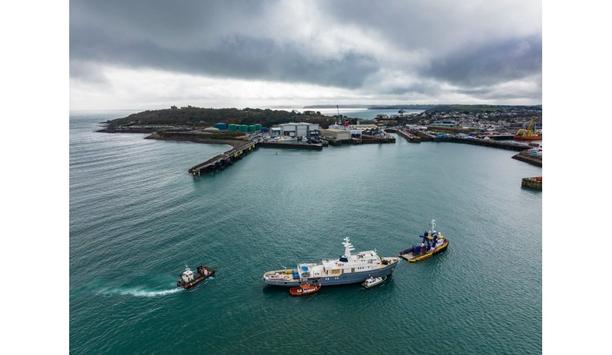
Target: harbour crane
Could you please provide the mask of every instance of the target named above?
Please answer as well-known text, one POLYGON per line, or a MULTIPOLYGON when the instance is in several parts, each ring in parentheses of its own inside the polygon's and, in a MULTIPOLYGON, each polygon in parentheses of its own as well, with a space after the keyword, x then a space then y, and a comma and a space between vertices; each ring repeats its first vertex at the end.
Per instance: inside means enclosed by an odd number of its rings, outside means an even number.
POLYGON ((535 125, 537 118, 535 115, 530 121, 526 129, 520 128, 522 129, 519 129, 514 137, 515 140, 540 140, 542 139, 542 135, 535 132, 534 127, 535 129, 535 125))

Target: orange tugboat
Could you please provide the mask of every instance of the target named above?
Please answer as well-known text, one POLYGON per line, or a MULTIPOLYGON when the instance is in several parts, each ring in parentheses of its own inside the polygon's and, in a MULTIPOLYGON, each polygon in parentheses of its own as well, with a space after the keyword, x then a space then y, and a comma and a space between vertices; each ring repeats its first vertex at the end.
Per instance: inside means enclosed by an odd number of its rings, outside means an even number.
POLYGON ((320 290, 321 286, 322 285, 317 285, 305 283, 297 287, 291 287, 289 290, 289 294, 292 296, 302 296, 316 293, 320 290))
POLYGON ((535 132, 534 128, 537 117, 533 117, 530 122, 527 128, 528 129, 519 129, 516 134, 513 138, 515 140, 531 141, 534 140, 542 140, 542 135, 535 132))

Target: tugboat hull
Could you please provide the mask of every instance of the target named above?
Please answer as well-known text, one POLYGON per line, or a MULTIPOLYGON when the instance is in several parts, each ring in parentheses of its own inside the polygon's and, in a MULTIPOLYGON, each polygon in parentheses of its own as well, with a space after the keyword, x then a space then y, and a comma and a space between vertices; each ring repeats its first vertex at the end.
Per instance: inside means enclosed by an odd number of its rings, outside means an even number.
POLYGON ((420 255, 416 255, 412 252, 409 252, 404 254, 400 254, 400 256, 409 262, 413 263, 427 259, 434 255, 439 253, 447 249, 449 242, 448 240, 445 240, 443 244, 437 247, 433 250, 426 253, 420 255))
POLYGON ((216 271, 212 269, 206 268, 206 273, 197 273, 193 280, 186 282, 183 280, 179 279, 177 282, 177 287, 183 288, 186 289, 190 289, 194 287, 205 280, 206 279, 215 275, 216 271))

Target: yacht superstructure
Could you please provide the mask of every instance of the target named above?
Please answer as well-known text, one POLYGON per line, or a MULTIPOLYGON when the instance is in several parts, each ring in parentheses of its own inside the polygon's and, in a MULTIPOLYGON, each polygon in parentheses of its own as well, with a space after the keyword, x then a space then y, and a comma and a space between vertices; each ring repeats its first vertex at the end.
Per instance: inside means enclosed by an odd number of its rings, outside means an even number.
POLYGON ((376 250, 363 251, 353 254, 354 248, 348 237, 343 240, 344 253, 340 258, 334 259, 324 259, 319 263, 299 263, 296 268, 270 271, 265 273, 262 278, 267 285, 290 287, 306 283, 325 286, 358 283, 362 282, 370 277, 390 276, 401 259, 397 257, 382 257, 377 254, 376 250))

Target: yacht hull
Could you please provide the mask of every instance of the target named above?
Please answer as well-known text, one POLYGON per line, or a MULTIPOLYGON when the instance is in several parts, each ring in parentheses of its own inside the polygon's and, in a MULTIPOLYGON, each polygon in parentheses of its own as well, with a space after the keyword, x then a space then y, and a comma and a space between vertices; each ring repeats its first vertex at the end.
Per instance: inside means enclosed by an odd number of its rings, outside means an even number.
POLYGON ((301 279, 281 280, 269 280, 263 279, 267 286, 292 287, 299 286, 301 282, 305 282, 316 285, 327 286, 333 286, 350 284, 361 283, 370 277, 379 277, 390 276, 393 272, 395 268, 399 263, 399 260, 394 262, 379 269, 359 272, 344 273, 338 276, 313 277, 301 279))

